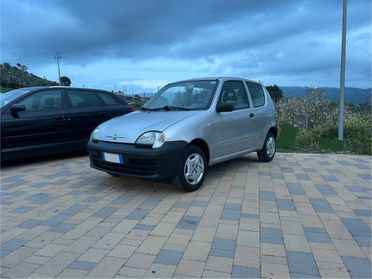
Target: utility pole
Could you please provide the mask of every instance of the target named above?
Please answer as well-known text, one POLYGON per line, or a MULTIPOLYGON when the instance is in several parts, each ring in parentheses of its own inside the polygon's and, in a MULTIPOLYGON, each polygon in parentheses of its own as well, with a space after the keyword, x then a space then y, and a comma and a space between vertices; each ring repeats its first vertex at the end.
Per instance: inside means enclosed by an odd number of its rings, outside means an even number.
POLYGON ((338 131, 338 139, 343 141, 344 139, 344 98, 345 76, 345 71, 346 49, 346 34, 347 12, 347 0, 343 0, 343 4, 342 25, 342 40, 341 61, 340 86, 339 108, 338 131))
POLYGON ((309 91, 312 89, 308 88, 307 87, 307 92, 306 105, 306 109, 305 124, 305 128, 307 132, 309 129, 309 104, 311 92, 309 91))
POLYGON ((61 82, 60 79, 61 78, 60 71, 60 63, 59 61, 62 57, 60 55, 58 51, 57 50, 56 55, 54 58, 57 60, 58 72, 58 81, 61 82))

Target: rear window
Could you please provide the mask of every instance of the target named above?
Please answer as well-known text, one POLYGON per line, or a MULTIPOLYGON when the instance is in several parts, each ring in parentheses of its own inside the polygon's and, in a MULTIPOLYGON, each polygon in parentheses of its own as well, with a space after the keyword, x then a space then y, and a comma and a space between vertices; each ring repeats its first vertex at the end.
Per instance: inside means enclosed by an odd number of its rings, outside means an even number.
POLYGON ((265 103, 265 96, 262 88, 260 84, 250 82, 246 82, 252 101, 254 107, 256 107, 263 106, 265 103))
POLYGON ((67 91, 67 96, 69 101, 72 108, 85 108, 102 106, 103 105, 95 93, 96 92, 90 91, 74 90, 71 90, 67 91))

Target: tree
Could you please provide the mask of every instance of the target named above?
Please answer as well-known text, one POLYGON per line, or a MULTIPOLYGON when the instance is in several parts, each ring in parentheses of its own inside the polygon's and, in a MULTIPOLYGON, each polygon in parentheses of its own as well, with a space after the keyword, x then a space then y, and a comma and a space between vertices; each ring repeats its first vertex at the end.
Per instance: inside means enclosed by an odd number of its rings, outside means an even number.
POLYGON ((64 86, 69 86, 71 85, 71 81, 67 76, 64 76, 60 77, 60 84, 64 86))
POLYGON ((275 84, 272 86, 267 86, 266 88, 270 95, 273 101, 276 103, 281 99, 283 98, 283 94, 281 89, 275 84))
POLYGON ((301 132, 305 132, 325 123, 335 123, 337 118, 337 111, 329 101, 324 93, 318 89, 313 88, 309 88, 309 93, 307 96, 303 97, 286 98, 278 102, 277 109, 277 114, 279 123, 287 122, 295 127, 301 132))
POLYGON ((16 64, 16 65, 21 71, 26 72, 28 68, 26 65, 23 65, 19 63, 16 64))
POLYGON ((3 63, 3 65, 4 69, 8 70, 11 69, 11 65, 8 63, 7 62, 3 63))

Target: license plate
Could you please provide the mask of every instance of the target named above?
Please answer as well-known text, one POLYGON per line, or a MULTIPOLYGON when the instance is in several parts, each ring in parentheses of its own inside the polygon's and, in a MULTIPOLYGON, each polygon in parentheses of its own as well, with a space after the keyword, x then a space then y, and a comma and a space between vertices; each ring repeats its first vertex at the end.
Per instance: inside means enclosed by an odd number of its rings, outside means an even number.
POLYGON ((106 161, 114 163, 123 164, 123 160, 121 155, 117 154, 103 152, 103 159, 106 161))

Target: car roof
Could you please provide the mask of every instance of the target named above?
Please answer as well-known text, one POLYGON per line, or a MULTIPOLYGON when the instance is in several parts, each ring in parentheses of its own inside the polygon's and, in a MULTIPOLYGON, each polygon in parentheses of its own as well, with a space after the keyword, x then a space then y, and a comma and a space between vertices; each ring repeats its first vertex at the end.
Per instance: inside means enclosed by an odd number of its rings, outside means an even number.
MULTIPOLYGON (((240 80, 252 82, 256 83, 260 83, 260 82, 244 78, 238 77, 221 76, 217 76, 215 77, 208 77, 198 78, 194 78, 183 80, 180 82, 194 81, 212 80, 218 80, 222 81, 231 80, 240 80)), ((181 81, 177 81, 179 82, 181 81)))
POLYGON ((110 93, 112 93, 113 92, 104 89, 86 88, 77 87, 63 86, 35 86, 31 87, 27 87, 19 88, 20 89, 34 90, 49 89, 57 88, 64 89, 68 89, 85 90, 102 91, 110 93))

